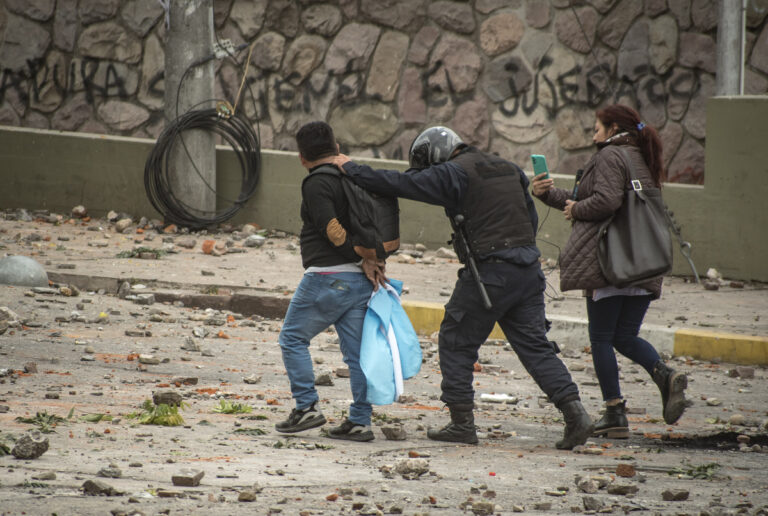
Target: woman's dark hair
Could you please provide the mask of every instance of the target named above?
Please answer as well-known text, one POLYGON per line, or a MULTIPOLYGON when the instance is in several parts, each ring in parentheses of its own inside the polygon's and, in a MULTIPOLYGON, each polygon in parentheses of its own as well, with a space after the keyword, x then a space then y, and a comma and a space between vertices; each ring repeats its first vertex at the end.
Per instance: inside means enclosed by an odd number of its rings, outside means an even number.
POLYGON ((326 122, 320 121, 315 121, 306 124, 299 129, 296 135, 296 140, 299 152, 306 160, 311 162, 319 159, 338 154, 338 149, 332 128, 326 122))
POLYGON ((662 155, 662 144, 657 131, 653 128, 642 123, 639 113, 631 107, 619 104, 615 104, 597 111, 596 116, 607 129, 616 124, 619 132, 626 132, 634 138, 657 186, 661 185, 666 178, 662 155))

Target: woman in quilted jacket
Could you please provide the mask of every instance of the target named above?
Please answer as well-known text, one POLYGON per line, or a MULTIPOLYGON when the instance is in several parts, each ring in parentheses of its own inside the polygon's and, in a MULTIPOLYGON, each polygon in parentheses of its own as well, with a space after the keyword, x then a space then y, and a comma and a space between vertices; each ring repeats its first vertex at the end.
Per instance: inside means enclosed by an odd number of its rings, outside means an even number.
POLYGON ((581 289, 585 291, 593 362, 606 407, 603 417, 596 423, 594 435, 612 438, 628 438, 629 433, 625 402, 620 389, 616 351, 643 367, 651 376, 661 392, 664 421, 672 425, 680 418, 687 405, 684 394, 688 377, 666 365, 652 345, 637 335, 651 301, 660 297, 662 281, 661 276, 630 287, 620 288, 610 285, 601 272, 597 256, 599 227, 622 205, 625 190, 630 188, 628 165, 618 146, 626 150, 634 172, 644 187, 660 187, 664 178, 661 142, 655 129, 644 124, 636 110, 618 103, 597 111, 593 140, 598 149, 578 176, 573 191, 553 187, 553 179, 545 179, 545 173, 534 177, 532 184, 533 195, 549 206, 563 210, 566 219, 572 222, 572 231, 560 258, 561 290, 581 289))

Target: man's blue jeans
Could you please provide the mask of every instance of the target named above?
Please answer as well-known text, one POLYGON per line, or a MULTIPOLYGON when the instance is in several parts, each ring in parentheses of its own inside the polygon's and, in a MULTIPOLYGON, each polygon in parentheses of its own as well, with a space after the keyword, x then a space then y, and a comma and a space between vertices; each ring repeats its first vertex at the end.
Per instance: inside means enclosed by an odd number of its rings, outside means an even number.
POLYGON ((362 330, 367 304, 372 292, 372 286, 363 273, 344 272, 329 274, 308 273, 304 275, 291 300, 279 338, 284 363, 290 382, 291 390, 297 409, 304 409, 319 399, 314 384, 313 364, 309 350, 310 340, 333 324, 336 328, 344 361, 349 368, 353 402, 350 407, 349 420, 360 425, 370 425, 372 406, 367 401, 367 382, 359 364, 362 330))

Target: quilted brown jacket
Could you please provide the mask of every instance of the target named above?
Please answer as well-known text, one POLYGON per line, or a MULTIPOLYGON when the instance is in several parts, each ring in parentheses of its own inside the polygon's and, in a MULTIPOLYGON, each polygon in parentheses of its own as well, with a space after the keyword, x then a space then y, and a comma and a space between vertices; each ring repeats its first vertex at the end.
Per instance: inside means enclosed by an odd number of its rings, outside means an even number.
MULTIPOLYGON (((598 232, 602 223, 614 213, 622 204, 624 192, 630 185, 627 167, 616 144, 608 144, 593 155, 585 167, 578 189, 576 203, 572 208, 572 231, 560 257, 560 287, 562 291, 578 289, 586 290, 589 297, 594 289, 609 286, 608 282, 603 275, 598 262, 598 232)), ((622 145, 630 157, 635 174, 645 188, 655 186, 652 177, 639 149, 633 145, 622 145)), ((563 210, 567 199, 572 199, 572 191, 554 187, 537 198, 549 206, 563 210)), ((637 285, 651 292, 656 300, 661 294, 662 276, 637 285)), ((627 139, 618 139, 624 143, 627 139)))

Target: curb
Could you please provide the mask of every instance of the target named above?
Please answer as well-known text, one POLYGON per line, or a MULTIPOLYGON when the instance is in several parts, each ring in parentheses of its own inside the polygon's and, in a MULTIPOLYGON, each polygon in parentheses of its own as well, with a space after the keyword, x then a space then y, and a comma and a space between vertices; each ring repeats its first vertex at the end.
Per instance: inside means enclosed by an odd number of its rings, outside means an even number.
MULTIPOLYGON (((643 325, 639 335, 653 344, 657 351, 676 356, 688 356, 701 360, 716 360, 747 365, 768 365, 768 337, 760 337, 678 328, 671 328, 655 325, 643 325)), ((547 336, 564 348, 589 346, 588 329, 588 321, 584 318, 548 314, 547 317, 553 324, 547 336)), ((438 303, 403 301, 402 305, 418 334, 430 335, 438 330, 444 314, 444 306, 438 303)), ((497 324, 488 338, 497 339, 506 338, 497 324)))
MULTIPOLYGON (((716 360, 745 365, 768 365, 768 338, 681 328, 673 328, 647 324, 642 326, 640 336, 653 344, 657 351, 675 356, 688 356, 701 360, 716 360)), ((199 285, 172 285, 183 291, 170 291, 163 289, 164 281, 149 281, 154 288, 147 289, 147 293, 153 293, 158 302, 182 301, 187 306, 228 310, 240 313, 245 316, 256 315, 272 318, 283 318, 291 297, 266 293, 258 294, 235 292, 229 295, 191 294, 186 290, 200 289, 199 285)), ((562 348, 583 348, 589 346, 588 323, 585 318, 548 314, 547 318, 553 323, 547 336, 562 348)), ((439 330, 444 314, 444 304, 431 302, 403 301, 402 305, 409 317, 418 335, 430 335, 439 330)), ((109 293, 116 294, 120 279, 116 278, 48 272, 50 281, 73 284, 82 290, 94 290, 103 289, 109 293)), ((506 338, 497 324, 488 338, 495 339, 506 338)))

